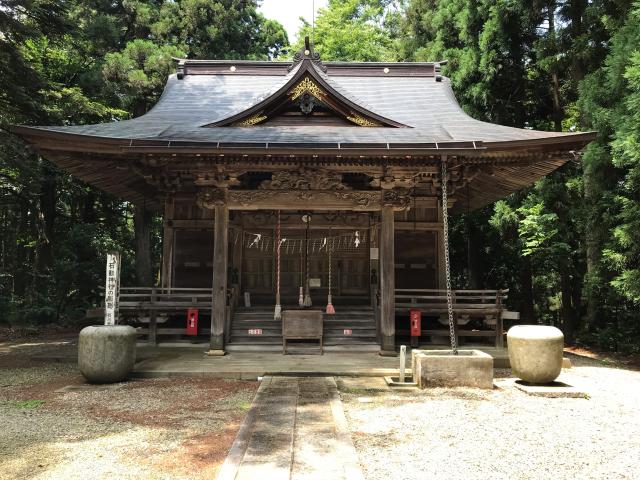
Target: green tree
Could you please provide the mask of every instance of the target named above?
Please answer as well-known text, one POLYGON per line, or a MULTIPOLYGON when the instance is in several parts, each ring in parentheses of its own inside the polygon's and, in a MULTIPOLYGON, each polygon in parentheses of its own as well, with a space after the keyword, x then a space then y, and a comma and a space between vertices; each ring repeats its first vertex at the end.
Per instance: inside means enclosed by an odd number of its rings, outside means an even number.
POLYGON ((175 1, 164 1, 158 15, 158 20, 151 25, 151 31, 157 43, 176 46, 187 52, 188 58, 213 59, 267 59, 277 57, 288 44, 287 33, 279 22, 265 19, 257 10, 257 2, 244 0, 179 0, 175 1))
POLYGON ((315 20, 315 29, 306 19, 301 19, 303 23, 298 34, 298 43, 293 50, 301 50, 305 36, 309 36, 314 43, 314 49, 321 55, 324 60, 341 61, 394 61, 398 59, 398 54, 393 39, 395 26, 397 22, 397 13, 391 0, 330 0, 327 7, 320 9, 315 20))
POLYGON ((148 40, 137 39, 128 43, 122 52, 114 52, 106 55, 103 69, 103 73, 107 89, 114 101, 118 101, 123 109, 132 113, 134 117, 142 115, 148 111, 161 95, 168 77, 175 69, 174 57, 182 57, 186 54, 175 46, 159 46, 148 40))

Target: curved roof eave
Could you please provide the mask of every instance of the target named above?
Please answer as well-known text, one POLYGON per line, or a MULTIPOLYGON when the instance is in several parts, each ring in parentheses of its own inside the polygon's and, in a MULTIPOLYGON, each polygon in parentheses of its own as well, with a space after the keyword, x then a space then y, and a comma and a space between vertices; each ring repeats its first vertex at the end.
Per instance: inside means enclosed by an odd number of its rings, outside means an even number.
MULTIPOLYGON (((407 154, 465 153, 475 156, 505 156, 538 152, 579 150, 595 138, 596 132, 561 133, 534 138, 500 141, 431 141, 427 138, 413 138, 409 141, 383 139, 364 141, 345 141, 305 139, 304 135, 299 135, 294 142, 283 139, 272 141, 235 141, 231 138, 217 138, 211 140, 186 136, 182 138, 161 139, 156 137, 146 138, 119 138, 95 136, 52 128, 25 126, 16 126, 11 129, 17 134, 27 138, 36 146, 47 150, 66 151, 82 151, 141 152, 185 152, 222 153, 226 151, 238 151, 244 149, 253 153, 281 151, 292 153, 298 150, 310 151, 314 149, 325 154, 365 151, 372 155, 386 155, 392 152, 400 152, 407 154)), ((210 129, 210 133, 220 133, 224 130, 229 131, 237 131, 241 127, 222 127, 218 129, 210 129)), ((246 127, 252 130, 259 131, 261 127, 246 127)), ((349 127, 359 131, 361 127, 349 127)), ((262 129, 272 129, 275 127, 262 127, 262 129)))

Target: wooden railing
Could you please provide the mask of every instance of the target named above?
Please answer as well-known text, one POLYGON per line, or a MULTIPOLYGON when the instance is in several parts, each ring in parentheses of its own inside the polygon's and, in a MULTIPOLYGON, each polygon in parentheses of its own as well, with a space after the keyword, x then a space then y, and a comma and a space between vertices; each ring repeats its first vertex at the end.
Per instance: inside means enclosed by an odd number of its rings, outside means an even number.
POLYGON ((212 288, 171 288, 149 287, 120 287, 119 308, 122 312, 129 311, 148 311, 152 310, 163 313, 185 310, 189 308, 212 308, 212 288))
MULTIPOLYGON (((121 287, 119 295, 119 310, 123 316, 148 317, 148 328, 138 328, 139 334, 147 334, 148 342, 153 345, 157 344, 157 334, 170 334, 174 335, 184 333, 185 328, 166 328, 158 329, 158 315, 168 315, 185 312, 190 308, 196 308, 210 312, 212 308, 212 288, 171 288, 149 287, 121 287)), ((210 328, 199 328, 200 332, 206 334, 210 332, 210 328)))
MULTIPOLYGON (((496 347, 502 348, 504 344, 502 315, 505 309, 504 302, 507 298, 508 289, 503 290, 452 290, 455 335, 465 337, 480 337, 495 336, 495 343, 496 347), (465 325, 473 318, 483 318, 485 324, 496 326, 489 330, 479 330, 459 329, 459 325, 465 325), (486 319, 495 319, 495 323, 486 319)), ((419 310, 425 315, 437 316, 441 324, 448 324, 447 290, 431 289, 395 289, 395 307, 397 313, 406 313, 413 308, 419 310)), ((421 333, 426 336, 449 336, 449 331, 444 329, 433 330, 423 329, 421 333)))

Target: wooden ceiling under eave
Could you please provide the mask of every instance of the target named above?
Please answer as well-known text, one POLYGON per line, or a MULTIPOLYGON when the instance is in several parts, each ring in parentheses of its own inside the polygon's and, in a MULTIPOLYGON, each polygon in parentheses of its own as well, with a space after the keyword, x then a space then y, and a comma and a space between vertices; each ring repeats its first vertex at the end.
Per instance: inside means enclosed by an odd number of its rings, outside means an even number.
POLYGON ((162 195, 156 189, 149 185, 140 177, 131 171, 122 159, 112 159, 78 158, 74 156, 57 153, 53 154, 44 152, 43 156, 65 171, 86 183, 110 194, 120 199, 139 205, 145 205, 150 208, 160 210, 163 204, 162 195))
POLYGON ((545 159, 532 161, 528 164, 521 162, 511 164, 507 163, 491 166, 481 170, 468 184, 455 192, 456 202, 451 212, 455 214, 474 210, 490 204, 535 183, 539 179, 549 174, 567 162, 569 158, 554 157, 545 159))

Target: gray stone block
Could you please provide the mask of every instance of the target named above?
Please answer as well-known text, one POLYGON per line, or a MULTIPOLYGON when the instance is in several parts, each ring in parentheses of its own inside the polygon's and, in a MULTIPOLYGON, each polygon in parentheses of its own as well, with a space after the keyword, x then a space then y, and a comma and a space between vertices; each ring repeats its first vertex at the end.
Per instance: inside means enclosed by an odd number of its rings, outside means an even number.
POLYGON ((92 326, 82 329, 79 336, 78 351, 78 364, 80 372, 91 383, 114 383, 124 380, 134 367, 136 352, 136 331, 132 326, 104 325, 100 326, 92 326))
POLYGON ((560 330, 552 326, 534 325, 520 325, 510 328, 507 334, 507 340, 510 363, 513 375, 527 382, 541 384, 552 382, 560 375, 563 363, 564 336, 560 330))
POLYGON ((458 355, 454 355, 451 350, 413 350, 412 355, 412 367, 414 374, 414 379, 417 383, 419 388, 434 387, 455 387, 462 386, 489 389, 493 388, 493 359, 490 355, 478 350, 459 350, 458 355))

